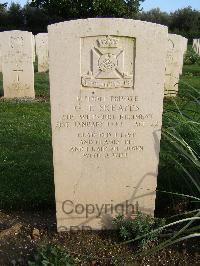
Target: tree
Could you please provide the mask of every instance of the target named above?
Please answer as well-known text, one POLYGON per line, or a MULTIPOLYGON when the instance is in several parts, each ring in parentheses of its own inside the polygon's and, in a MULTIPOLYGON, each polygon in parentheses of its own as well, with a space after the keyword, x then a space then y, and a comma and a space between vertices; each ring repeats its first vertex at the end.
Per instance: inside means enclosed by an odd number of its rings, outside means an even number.
POLYGON ((0 4, 0 31, 6 30, 8 21, 7 5, 7 3, 2 3, 4 4, 0 4))
POLYGON ((127 2, 127 16, 128 18, 132 18, 132 19, 136 18, 138 13, 141 11, 140 7, 141 3, 145 1, 146 0, 130 0, 125 2, 127 2))
POLYGON ((139 13, 140 3, 145 0, 32 0, 31 5, 35 7, 42 8, 52 17, 56 17, 64 20, 65 19, 85 18, 90 17, 126 17, 133 18, 138 11, 139 13))
POLYGON ((154 8, 156 9, 152 9, 149 11, 140 13, 138 17, 140 19, 144 21, 146 21, 150 22, 164 25, 169 26, 171 21, 171 18, 169 14, 165 12, 163 12, 158 8, 154 8))
POLYGON ((24 8, 23 10, 25 21, 25 26, 26 30, 33 32, 33 34, 37 34, 39 32, 46 32, 47 30, 47 26, 49 23, 49 18, 42 9, 33 7, 27 4, 24 8))
POLYGON ((9 9, 8 10, 8 14, 9 24, 12 28, 13 29, 23 29, 24 27, 24 17, 23 10, 19 4, 17 3, 12 2, 9 9))
POLYGON ((199 38, 200 34, 200 12, 196 10, 192 9, 189 5, 189 7, 182 9, 180 9, 171 14, 171 16, 172 22, 171 20, 170 30, 176 33, 181 34, 189 38, 199 38))
POLYGON ((146 0, 32 0, 32 2, 27 4, 23 8, 18 4, 12 3, 10 7, 7 7, 7 3, 0 4, 0 31, 14 29, 29 30, 36 34, 38 33, 47 31, 47 25, 57 22, 73 19, 93 17, 120 17, 125 18, 138 19, 168 26, 171 33, 179 34, 187 38, 191 41, 194 38, 199 38, 200 34, 200 12, 189 7, 181 9, 169 14, 165 12, 163 12, 158 8, 145 12, 140 10, 140 4, 146 0))
POLYGON ((0 2, 0 13, 5 11, 7 6, 7 3, 3 3, 1 4, 0 2))

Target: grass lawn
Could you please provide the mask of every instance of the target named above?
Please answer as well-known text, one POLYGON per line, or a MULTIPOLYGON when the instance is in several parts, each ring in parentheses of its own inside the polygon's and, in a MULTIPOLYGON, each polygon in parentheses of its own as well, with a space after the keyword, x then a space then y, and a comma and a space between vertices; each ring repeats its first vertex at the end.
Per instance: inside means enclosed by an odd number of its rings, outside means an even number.
POLYGON ((44 98, 49 99, 49 92, 50 94, 49 85, 49 74, 47 73, 35 73, 35 88, 37 96, 37 97, 41 97, 44 98))
POLYGON ((24 103, 2 102, 0 104, 0 151, 1 149, 0 156, 0 207, 3 208, 33 207, 39 205, 46 205, 53 204, 54 199, 52 155, 50 120, 50 108, 49 103, 24 103))
MULTIPOLYGON (((50 113, 49 94, 49 84, 48 73, 42 74, 36 73, 35 78, 35 82, 36 96, 43 101, 35 102, 27 102, 5 101, 0 101, 0 209, 23 209, 44 208, 54 206, 54 194, 53 169, 51 139, 50 113)), ((184 171, 171 159, 170 155, 178 160, 180 159, 176 150, 173 156, 173 150, 164 139, 161 144, 160 166, 158 180, 158 188, 161 190, 183 192, 188 189, 188 194, 195 192, 192 186, 188 187, 187 181, 184 176, 184 171)), ((180 94, 183 97, 177 97, 176 101, 182 110, 186 115, 194 115, 195 122, 200 120, 199 111, 193 97, 196 92, 189 89, 188 84, 200 92, 200 66, 193 65, 184 67, 183 74, 180 84, 180 94)), ((183 126, 184 123, 177 125, 177 121, 183 117, 176 110, 173 101, 165 100, 164 106, 165 110, 163 126, 173 126, 178 128, 178 132, 183 135, 194 148, 199 151, 198 137, 194 129, 188 130, 188 125, 183 126)), ((163 203, 163 199, 168 200, 170 199, 163 194, 158 196, 158 209, 160 210, 163 203)), ((2 74, 0 77, 0 92, 2 95, 2 74)), ((196 178, 200 178, 195 171, 196 178)), ((163 212, 166 209, 162 208, 163 212)))
POLYGON ((190 75, 192 74, 196 76, 200 76, 200 66, 198 65, 185 65, 183 69, 183 74, 185 75, 190 74, 190 75))
MULTIPOLYGON (((35 85, 36 93, 38 98, 43 98, 47 101, 35 102, 27 102, 5 101, 0 102, 0 188, 0 208, 7 209, 16 209, 21 208, 25 209, 52 206, 54 205, 54 194, 53 171, 51 135, 50 113, 49 92, 49 82, 48 73, 35 73, 35 85)), ((0 77, 0 91, 2 91, 2 74, 0 77)))
MULTIPOLYGON (((171 265, 198 265, 199 258, 197 252, 199 248, 198 239, 184 242, 177 246, 164 249, 157 254, 146 257, 135 257, 139 247, 133 243, 129 245, 118 245, 121 240, 118 231, 110 232, 82 232, 57 234, 56 227, 54 190, 50 116, 49 89, 49 82, 48 73, 35 73, 35 85, 37 101, 33 102, 10 101, 0 100, 0 238, 1 242, 0 255, 0 265, 10 265, 14 261, 13 265, 27 265, 28 260, 34 261, 38 248, 45 244, 46 248, 45 260, 63 260, 69 254, 77 260, 79 265, 126 265, 171 265), (52 247, 55 245, 64 248, 65 254, 61 254, 52 247), (35 228, 39 231, 39 235, 33 236, 35 228), (52 252, 50 255, 47 243, 51 245, 52 252), (2 235, 6 231, 7 236, 2 238, 2 235)), ((185 194, 200 197, 195 181, 199 184, 200 170, 198 157, 200 153, 200 129, 199 125, 200 119, 199 105, 200 81, 200 66, 193 65, 184 67, 179 86, 179 96, 173 99, 165 99, 164 103, 163 126, 159 167, 156 215, 165 217, 199 208, 196 204, 188 200, 188 198, 165 193, 167 191, 185 194)), ((0 73, 0 95, 3 95, 2 82, 2 76, 0 73)), ((42 265, 37 263, 32 265, 42 265)), ((159 241, 163 241, 162 237, 159 241)))

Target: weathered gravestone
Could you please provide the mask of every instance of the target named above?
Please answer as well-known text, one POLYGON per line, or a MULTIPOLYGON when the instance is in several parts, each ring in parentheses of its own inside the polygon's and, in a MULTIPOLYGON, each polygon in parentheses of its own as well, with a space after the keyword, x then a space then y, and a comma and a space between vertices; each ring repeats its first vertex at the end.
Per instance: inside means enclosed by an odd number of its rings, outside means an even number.
POLYGON ((49 70, 49 62, 48 53, 48 34, 46 33, 40 33, 35 36, 36 42, 36 53, 38 57, 38 72, 45 72, 49 70))
POLYGON ((197 52, 200 56, 200 39, 197 39, 197 52))
POLYGON ((2 61, 1 48, 1 41, 0 43, 0 72, 2 72, 2 61))
POLYGON ((2 72, 2 44, 3 36, 3 32, 0 32, 0 72, 2 72))
POLYGON ((74 225, 81 229, 88 225, 93 229, 110 228, 112 218, 120 213, 126 215, 135 215, 137 210, 154 215, 157 178, 163 106, 165 68, 168 34, 167 27, 155 24, 133 20, 104 18, 106 19, 91 19, 66 22, 49 26, 50 76, 51 102, 56 202, 58 231, 71 229, 74 225))
POLYGON ((180 36, 182 37, 181 47, 180 60, 180 69, 181 69, 180 73, 181 75, 183 71, 184 59, 185 53, 187 52, 188 46, 188 39, 184 37, 180 36))
POLYGON ((23 31, 9 31, 3 33, 4 37, 2 43, 2 62, 3 78, 4 98, 35 98, 34 85, 34 75, 33 62, 32 33, 23 31))
POLYGON ((194 39, 193 42, 193 48, 196 53, 200 55, 200 39, 194 39))
POLYGON ((166 62, 166 67, 165 88, 165 96, 168 97, 175 97, 178 93, 179 82, 179 78, 182 73, 183 66, 184 60, 184 53, 186 52, 187 48, 187 44, 188 40, 185 38, 179 35, 173 34, 169 34, 168 47, 167 57, 166 62))
POLYGON ((35 45, 35 37, 32 33, 32 39, 33 45, 32 43, 33 53, 33 62, 35 62, 36 57, 35 48, 36 50, 35 45))

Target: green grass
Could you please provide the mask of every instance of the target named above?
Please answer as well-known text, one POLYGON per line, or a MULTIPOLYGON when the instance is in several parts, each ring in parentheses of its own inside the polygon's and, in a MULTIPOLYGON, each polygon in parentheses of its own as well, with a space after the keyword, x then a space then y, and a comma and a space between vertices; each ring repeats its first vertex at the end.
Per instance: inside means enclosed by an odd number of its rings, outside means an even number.
MULTIPOLYGON (((46 102, 27 102, 5 101, 0 102, 0 208, 10 209, 11 208, 16 209, 21 208, 25 209, 32 208, 41 208, 54 205, 54 194, 53 171, 51 136, 50 114, 49 91, 49 77, 48 73, 35 73, 35 88, 37 97, 46 99, 46 102)), ((0 95, 3 95, 2 74, 0 74, 0 95)))
MULTIPOLYGON (((195 64, 196 65, 185 65, 183 69, 183 75, 192 74, 198 76, 200 76, 200 66, 195 64)), ((199 85, 200 87, 200 84, 199 85)))
POLYGON ((49 94, 49 73, 35 73, 35 85, 36 95, 39 97, 46 98, 48 99, 50 95, 49 94))
MULTIPOLYGON (((159 169, 158 182, 158 191, 165 191, 177 193, 193 196, 199 196, 199 190, 195 183, 199 184, 200 172, 199 165, 200 143, 200 112, 199 108, 200 92, 200 75, 194 75, 194 73, 200 73, 200 66, 196 65, 192 65, 188 66, 184 66, 183 75, 180 80, 179 89, 179 96, 173 99, 165 100, 163 119, 163 134, 161 142, 161 148, 159 169), (169 139, 168 140, 169 134, 171 134, 169 139)), ((172 208, 176 213, 175 206, 177 206, 177 201, 186 204, 185 211, 188 207, 190 209, 199 208, 198 204, 192 202, 186 197, 177 197, 172 194, 167 195, 162 193, 157 193, 157 204, 159 215, 166 215, 167 211, 167 207, 172 208)))
MULTIPOLYGON (((43 208, 54 205, 53 163, 52 158, 50 115, 49 92, 49 84, 48 73, 40 74, 36 72, 35 79, 36 96, 44 98, 48 101, 35 102, 0 101, 0 208, 9 209, 16 209, 21 208, 25 209, 34 208, 43 208)), ((164 110, 163 128, 176 128, 176 133, 181 135, 195 151, 200 152, 198 131, 195 124, 188 124, 181 115, 184 114, 194 121, 200 121, 200 117, 199 106, 197 101, 198 92, 200 92, 200 66, 193 65, 184 67, 183 74, 180 83, 180 97, 176 97, 176 103, 178 104, 182 114, 179 113, 173 101, 165 99, 164 110), (195 88, 196 92, 186 84, 195 88)), ((176 161, 184 164, 186 168, 190 170, 191 174, 197 179, 199 178, 198 171, 191 165, 189 161, 182 157, 179 151, 171 145, 163 137, 161 145, 160 163, 158 181, 158 190, 172 191, 191 194, 196 192, 192 184, 188 181, 184 171, 176 161)), ((158 193, 157 207, 160 212, 165 210, 164 206, 169 205, 169 200, 173 201, 172 197, 167 197, 166 195, 158 193)), ((0 75, 0 94, 2 91, 2 75, 0 75)))
POLYGON ((53 172, 51 138, 50 119, 50 110, 49 103, 23 103, 1 102, 0 105, 0 167, 0 206, 4 208, 37 207, 38 205, 43 206, 52 205, 54 200, 53 172))

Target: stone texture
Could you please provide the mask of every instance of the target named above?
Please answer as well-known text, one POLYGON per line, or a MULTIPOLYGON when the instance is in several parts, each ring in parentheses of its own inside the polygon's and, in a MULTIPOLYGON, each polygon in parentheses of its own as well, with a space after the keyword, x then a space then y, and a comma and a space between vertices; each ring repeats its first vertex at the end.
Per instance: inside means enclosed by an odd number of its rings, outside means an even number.
POLYGON ((175 97, 178 93, 179 82, 179 78, 182 73, 183 66, 184 60, 184 53, 186 52, 187 48, 187 44, 188 40, 185 38, 179 35, 173 34, 169 34, 168 47, 167 57, 166 62, 166 67, 165 88, 165 96, 168 97, 175 97))
POLYGON ((3 36, 3 32, 0 32, 0 72, 2 72, 2 44, 3 36))
POLYGON ((45 72, 49 70, 48 55, 48 34, 46 33, 40 33, 35 36, 36 44, 36 53, 38 57, 38 72, 45 72))
POLYGON ((193 48, 196 53, 200 55, 200 39, 194 39, 193 42, 193 48))
POLYGON ((188 39, 181 36, 182 37, 181 46, 181 52, 179 56, 180 56, 180 74, 182 74, 184 62, 184 56, 187 51, 188 45, 188 39))
POLYGON ((50 78, 51 109, 52 125, 57 221, 58 231, 69 230, 75 228, 84 229, 88 226, 94 229, 111 228, 111 219, 120 213, 126 215, 135 215, 137 210, 154 215, 161 131, 164 92, 165 64, 168 36, 167 27, 155 24, 133 20, 104 18, 72 21, 56 24, 49 26, 50 78))
POLYGON ((3 33, 4 37, 2 43, 2 60, 3 78, 4 98, 35 98, 34 85, 34 73, 33 62, 32 33, 23 31, 8 31, 3 33))
POLYGON ((32 43, 33 53, 33 62, 35 62, 36 56, 35 48, 36 50, 35 43, 35 37, 32 33, 32 39, 33 45, 32 43))

